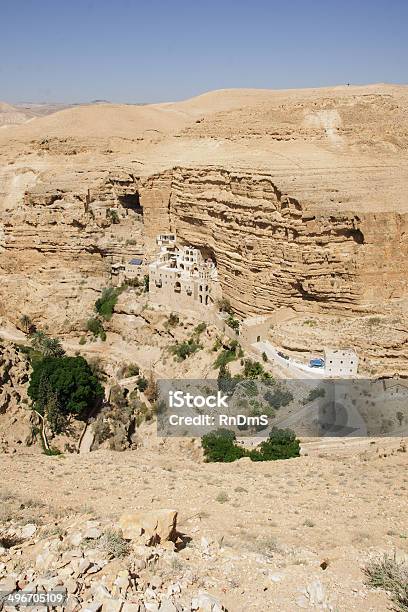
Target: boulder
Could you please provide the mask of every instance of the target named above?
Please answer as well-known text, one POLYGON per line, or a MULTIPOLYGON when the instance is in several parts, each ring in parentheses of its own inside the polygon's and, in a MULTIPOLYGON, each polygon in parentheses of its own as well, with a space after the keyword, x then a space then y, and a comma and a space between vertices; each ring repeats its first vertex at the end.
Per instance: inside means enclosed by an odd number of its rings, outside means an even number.
POLYGON ((315 580, 306 587, 305 592, 307 598, 308 598, 311 605, 322 605, 325 601, 325 590, 323 584, 319 580, 315 580))
POLYGON ((200 592, 198 596, 192 600, 191 605, 191 609, 198 612, 221 612, 225 610, 221 604, 216 598, 209 594, 205 592, 200 592))
POLYGON ((96 539, 100 538, 102 534, 101 530, 96 527, 90 527, 84 532, 83 537, 85 539, 96 539))
POLYGON ((159 610, 161 612, 177 612, 177 608, 176 607, 170 599, 166 597, 162 598, 159 610))
POLYGON ((99 612, 100 609, 101 611, 102 605, 100 602, 93 601, 87 603, 81 608, 81 612, 99 612))
POLYGON ((123 612, 139 612, 140 610, 140 604, 136 603, 132 603, 126 602, 123 604, 122 611, 123 612))
POLYGON ((29 523, 24 526, 21 531, 21 537, 25 539, 31 538, 35 533, 37 529, 36 525, 32 523, 29 523))
POLYGON ((149 512, 135 512, 122 515, 119 521, 119 526, 122 530, 124 538, 138 541, 142 540, 145 544, 154 545, 164 541, 175 541, 177 537, 176 523, 177 519, 177 510, 162 509, 160 510, 153 510, 149 512))
POLYGON ((124 604, 123 600, 117 599, 108 599, 103 602, 102 612, 121 612, 122 608, 124 604))

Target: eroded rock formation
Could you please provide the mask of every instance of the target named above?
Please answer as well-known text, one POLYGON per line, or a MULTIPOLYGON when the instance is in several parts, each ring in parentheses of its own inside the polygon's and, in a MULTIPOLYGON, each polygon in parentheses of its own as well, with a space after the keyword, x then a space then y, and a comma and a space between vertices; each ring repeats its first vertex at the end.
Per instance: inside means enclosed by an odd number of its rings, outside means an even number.
POLYGON ((216 258, 223 293, 240 316, 265 313, 286 305, 296 312, 353 317, 404 312, 407 295, 406 268, 408 249, 406 185, 408 180, 407 149, 407 93, 404 87, 375 86, 294 92, 217 92, 178 104, 139 108, 108 106, 65 111, 1 133, 0 144, 0 315, 16 324, 23 313, 58 334, 81 330, 102 287, 110 283, 111 264, 135 256, 151 259, 157 232, 174 230, 181 241, 197 246, 216 258))

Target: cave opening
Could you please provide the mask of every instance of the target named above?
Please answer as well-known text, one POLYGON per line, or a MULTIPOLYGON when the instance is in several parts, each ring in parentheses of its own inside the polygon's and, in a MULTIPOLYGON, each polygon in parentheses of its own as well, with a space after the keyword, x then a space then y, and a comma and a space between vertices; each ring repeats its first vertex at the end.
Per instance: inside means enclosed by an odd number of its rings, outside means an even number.
POLYGON ((358 244, 364 244, 365 241, 363 232, 359 229, 353 228, 348 228, 342 230, 338 232, 339 235, 343 235, 347 238, 351 238, 358 244))
POLYGON ((139 193, 135 192, 136 193, 131 193, 118 196, 118 199, 121 205, 126 209, 131 210, 136 213, 143 215, 143 206, 141 205, 139 193))

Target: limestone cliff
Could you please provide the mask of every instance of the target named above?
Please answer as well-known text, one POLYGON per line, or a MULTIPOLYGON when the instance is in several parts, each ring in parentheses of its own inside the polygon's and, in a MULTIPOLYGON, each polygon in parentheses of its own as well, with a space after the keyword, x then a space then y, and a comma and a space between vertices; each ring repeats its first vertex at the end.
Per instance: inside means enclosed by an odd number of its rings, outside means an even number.
POLYGON ((405 268, 408 252, 407 215, 403 213, 385 212, 356 214, 351 211, 332 210, 306 204, 282 190, 278 179, 270 175, 243 171, 231 171, 215 167, 199 168, 176 168, 173 173, 167 223, 163 215, 164 203, 148 200, 149 215, 146 219, 146 233, 153 234, 150 221, 154 219, 154 231, 172 229, 182 241, 212 251, 216 259, 224 294, 231 302, 235 310, 242 315, 269 312, 284 304, 297 309, 334 310, 339 312, 369 310, 381 307, 380 301, 407 296, 405 268), (153 211, 157 205, 161 217, 156 219, 153 211))
MULTIPOLYGON (((101 288, 110 283, 111 264, 135 256, 150 259, 154 251, 154 238, 159 231, 174 230, 181 241, 200 247, 216 259, 223 292, 239 315, 266 313, 284 305, 306 315, 354 319, 375 314, 387 317, 387 325, 404 335, 408 287, 405 273, 408 251, 407 202, 408 166, 408 88, 375 84, 371 86, 277 92, 244 90, 213 92, 181 103, 134 107, 112 105, 71 109, 0 132, 0 315, 16 324, 23 312, 55 334, 81 331, 101 288)), ((398 371, 406 352, 398 356, 398 371)), ((339 325, 333 324, 333 342, 339 325)), ((363 339, 367 348, 372 338, 363 339)))
POLYGON ((269 312, 284 304, 297 310, 334 311, 340 313, 378 310, 391 299, 406 297, 405 263, 408 255, 407 214, 394 212, 358 213, 305 203, 282 189, 278 176, 244 170, 235 171, 213 166, 174 169, 146 177, 138 177, 130 172, 107 172, 74 191, 41 183, 26 191, 22 205, 11 210, 4 224, 3 249, 0 258, 3 273, 2 314, 8 316, 19 311, 22 304, 39 313, 52 305, 45 303, 51 294, 66 302, 67 318, 78 317, 86 296, 91 304, 97 290, 109 281, 109 264, 135 254, 151 253, 154 236, 161 231, 174 230, 181 241, 200 247, 213 255, 217 263, 223 292, 240 316, 269 312))

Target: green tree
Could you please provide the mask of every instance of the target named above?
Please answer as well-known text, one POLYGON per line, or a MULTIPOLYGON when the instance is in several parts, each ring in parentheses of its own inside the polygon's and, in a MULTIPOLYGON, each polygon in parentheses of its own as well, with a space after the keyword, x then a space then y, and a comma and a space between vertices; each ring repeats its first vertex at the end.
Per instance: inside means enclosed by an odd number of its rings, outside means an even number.
POLYGON ((143 278, 144 291, 145 293, 149 292, 149 276, 147 273, 143 278))
POLYGON ((224 393, 232 393, 236 385, 233 380, 229 369, 227 365, 222 364, 219 370, 218 377, 218 389, 224 393))
POLYGON ((64 356, 65 352, 63 348, 59 339, 50 337, 45 332, 38 330, 31 337, 31 343, 33 348, 41 353, 46 357, 59 357, 64 356))
POLYGON ((46 385, 55 393, 62 413, 66 415, 73 414, 79 416, 85 415, 89 410, 103 399, 103 390, 98 379, 93 373, 87 361, 82 356, 74 357, 62 356, 64 357, 45 357, 34 364, 29 386, 28 393, 38 411, 44 415, 46 403, 49 396, 46 385))
POLYGON ((219 310, 219 311, 229 313, 227 314, 232 314, 233 312, 231 305, 228 299, 226 298, 222 298, 217 301, 217 306, 219 310))
POLYGON ((45 341, 47 337, 45 333, 40 330, 36 330, 38 331, 35 331, 31 338, 31 344, 35 351, 36 350, 42 352, 42 349, 45 341))
POLYGON ((57 393, 50 388, 47 394, 44 404, 44 415, 49 426, 51 430, 54 434, 58 434, 62 432, 66 429, 67 421, 67 416, 63 412, 57 393))
POLYGON ((251 459, 257 461, 264 461, 293 458, 300 456, 300 444, 294 432, 289 429, 280 429, 273 427, 267 440, 261 443, 259 451, 255 450, 250 453, 251 459))
POLYGON ((286 406, 293 400, 293 396, 291 392, 280 385, 276 385, 272 391, 269 390, 265 393, 264 398, 268 403, 271 406, 276 409, 286 406))
POLYGON ((232 462, 247 455, 245 449, 235 444, 236 437, 234 432, 224 429, 219 429, 219 430, 205 434, 202 438, 202 447, 204 451, 205 458, 207 462, 232 462))
POLYGON ((264 368, 259 362, 248 359, 246 359, 244 363, 244 372, 243 374, 244 378, 253 379, 258 379, 264 375, 264 368))
POLYGON ((46 337, 43 343, 42 352, 45 357, 59 357, 64 356, 65 352, 63 348, 59 339, 55 338, 46 337))
POLYGON ((283 430, 274 428, 271 431, 268 439, 261 443, 259 449, 255 449, 250 451, 236 444, 236 437, 233 431, 222 429, 206 434, 202 437, 201 443, 203 448, 206 461, 211 462, 231 462, 244 457, 249 457, 253 461, 265 461, 294 458, 300 456, 300 444, 296 437, 294 432, 288 429, 283 430))
POLYGON ((101 297, 96 300, 95 304, 95 308, 98 313, 106 320, 110 320, 113 314, 114 308, 117 302, 119 296, 122 291, 122 288, 106 287, 102 292, 101 297))
POLYGON ((149 383, 145 377, 141 376, 142 377, 139 377, 136 383, 136 386, 140 392, 144 392, 147 388, 149 383))
POLYGON ((102 323, 100 319, 96 317, 94 317, 87 320, 86 326, 87 330, 91 332, 94 336, 95 337, 101 337, 102 340, 106 339, 106 334, 102 323))
POLYGON ((235 318, 233 314, 230 314, 226 321, 227 325, 235 331, 237 331, 239 330, 240 322, 235 318))

